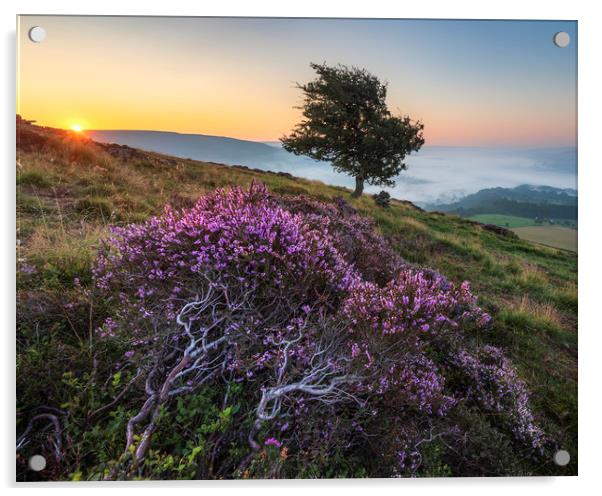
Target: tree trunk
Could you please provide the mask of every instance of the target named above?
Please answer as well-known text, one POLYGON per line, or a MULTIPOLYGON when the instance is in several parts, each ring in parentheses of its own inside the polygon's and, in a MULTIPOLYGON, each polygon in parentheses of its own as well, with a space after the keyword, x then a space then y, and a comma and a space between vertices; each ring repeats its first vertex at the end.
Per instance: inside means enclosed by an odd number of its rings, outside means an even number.
POLYGON ((360 176, 356 176, 355 179, 356 185, 355 190, 352 194, 353 199, 354 198, 358 198, 362 195, 364 187, 364 178, 360 176))

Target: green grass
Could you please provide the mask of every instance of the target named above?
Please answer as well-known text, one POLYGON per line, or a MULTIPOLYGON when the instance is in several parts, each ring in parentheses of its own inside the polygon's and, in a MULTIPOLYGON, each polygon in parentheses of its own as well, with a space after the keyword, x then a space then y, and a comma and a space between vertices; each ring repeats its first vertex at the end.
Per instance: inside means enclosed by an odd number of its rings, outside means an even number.
POLYGON ((468 218, 471 220, 485 224, 491 224, 508 228, 514 228, 532 226, 536 225, 534 219, 500 214, 477 214, 468 218))
POLYGON ((552 247, 577 252, 577 231, 571 227, 577 227, 573 221, 562 221, 570 225, 570 227, 557 225, 536 223, 534 219, 500 214, 480 214, 469 217, 470 220, 486 224, 491 224, 510 229, 517 234, 520 238, 552 247))
POLYGON ((521 238, 538 243, 575 252, 577 251, 577 230, 566 227, 549 226, 533 226, 516 228, 512 230, 521 238))
MULTIPOLYGON (((85 285, 90 283, 90 265, 109 225, 138 222, 162 211, 166 202, 177 208, 189 206, 200 196, 216 188, 250 184, 254 179, 263 182, 276 194, 306 194, 327 202, 341 195, 364 215, 373 219, 377 227, 399 253, 410 263, 434 268, 455 282, 469 280, 480 302, 494 317, 493 329, 478 339, 505 347, 533 392, 532 398, 537 415, 544 426, 571 454, 576 456, 577 440, 577 255, 564 250, 499 235, 458 216, 424 212, 406 203, 393 200, 389 209, 378 208, 370 196, 351 199, 349 190, 309 180, 284 177, 276 174, 145 153, 126 160, 113 157, 92 143, 65 144, 78 153, 61 152, 58 144, 53 149, 18 150, 19 167, 17 197, 19 259, 35 267, 36 274, 17 278, 19 305, 23 305, 18 313, 18 361, 26 364, 29 356, 52 364, 56 358, 48 350, 66 350, 79 360, 92 362, 93 352, 83 337, 93 328, 96 309, 91 307, 78 318, 76 313, 49 310, 50 301, 61 301, 73 288, 73 279, 77 276, 85 285), (44 311, 42 325, 33 324, 38 307, 44 311)), ((24 405, 40 396, 24 382, 19 388, 19 404, 24 405)), ((554 470, 558 473, 574 474, 577 466, 572 463, 568 467, 554 470)), ((493 223, 491 215, 479 222, 493 223)), ((29 372, 20 369, 24 381, 29 372)))
POLYGON ((29 185, 36 186, 42 188, 47 187, 51 184, 47 176, 43 175, 41 172, 33 170, 35 171, 28 171, 17 175, 17 185, 29 185))

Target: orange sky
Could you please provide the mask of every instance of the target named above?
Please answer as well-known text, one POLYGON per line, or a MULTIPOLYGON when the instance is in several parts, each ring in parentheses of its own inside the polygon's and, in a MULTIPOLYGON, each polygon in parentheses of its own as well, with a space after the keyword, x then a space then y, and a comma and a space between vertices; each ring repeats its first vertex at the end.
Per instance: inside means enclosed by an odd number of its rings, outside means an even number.
POLYGON ((377 21, 226 19, 47 17, 20 17, 18 39, 18 112, 25 118, 37 120, 40 124, 66 128, 76 124, 86 129, 149 129, 228 136, 254 140, 276 140, 291 129, 299 118, 300 93, 293 82, 312 79, 309 61, 352 64, 365 67, 389 83, 389 107, 424 121, 427 144, 475 146, 496 145, 546 146, 574 144, 576 127, 575 58, 574 48, 560 49, 552 46, 548 35, 560 29, 572 30, 572 23, 549 25, 513 26, 473 24, 466 26, 418 21, 377 21), (35 45, 27 37, 27 31, 34 25, 42 25, 49 34, 44 42, 35 45), (532 44, 520 50, 530 39, 532 44))

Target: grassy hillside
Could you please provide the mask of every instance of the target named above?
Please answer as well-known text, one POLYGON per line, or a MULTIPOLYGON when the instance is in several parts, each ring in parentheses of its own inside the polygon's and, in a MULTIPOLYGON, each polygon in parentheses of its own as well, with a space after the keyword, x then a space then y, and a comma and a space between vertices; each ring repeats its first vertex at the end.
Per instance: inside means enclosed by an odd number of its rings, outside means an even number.
MULTIPOLYGON (((175 207, 191 206, 199 196, 216 188, 250 184, 254 180, 264 182, 274 194, 306 194, 326 202, 342 196, 364 215, 373 219, 384 236, 407 262, 436 269, 453 281, 470 280, 481 305, 494 316, 493 329, 479 339, 505 348, 533 392, 532 404, 544 429, 559 440, 560 445, 571 453, 572 461, 567 467, 556 467, 552 461, 525 469, 526 473, 576 474, 577 462, 577 255, 487 230, 481 225, 456 216, 425 212, 406 202, 394 201, 389 209, 378 208, 370 196, 352 200, 348 190, 286 175, 176 158, 114 145, 100 145, 68 132, 37 127, 23 122, 18 125, 17 182, 18 271, 17 390, 18 395, 17 432, 22 432, 33 408, 42 404, 55 408, 72 407, 87 390, 86 380, 104 367, 93 344, 93 331, 103 310, 90 306, 76 313, 61 304, 77 291, 77 282, 85 287, 91 283, 90 267, 100 239, 107 234, 108 226, 138 222, 161 212, 167 202, 175 207)), ((122 434, 107 431, 113 441, 122 434)), ((57 477, 78 476, 70 471, 57 477)), ((87 433, 85 423, 79 427, 87 433)))

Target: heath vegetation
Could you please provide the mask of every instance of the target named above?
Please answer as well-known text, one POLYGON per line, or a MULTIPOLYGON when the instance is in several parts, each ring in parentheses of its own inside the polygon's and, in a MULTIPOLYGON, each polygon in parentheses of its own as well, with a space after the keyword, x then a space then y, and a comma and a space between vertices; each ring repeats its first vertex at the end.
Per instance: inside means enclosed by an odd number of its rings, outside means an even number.
POLYGON ((95 143, 78 134, 46 128, 18 119, 17 434, 17 470, 20 481, 43 477, 26 470, 27 458, 41 452, 49 462, 44 477, 55 480, 305 477, 359 477, 576 474, 577 307, 576 254, 530 243, 456 216, 425 212, 408 203, 386 198, 386 209, 368 196, 353 198, 348 190, 280 174, 169 157, 120 146, 95 143), (567 467, 555 466, 551 457, 560 446, 574 456, 567 467))

